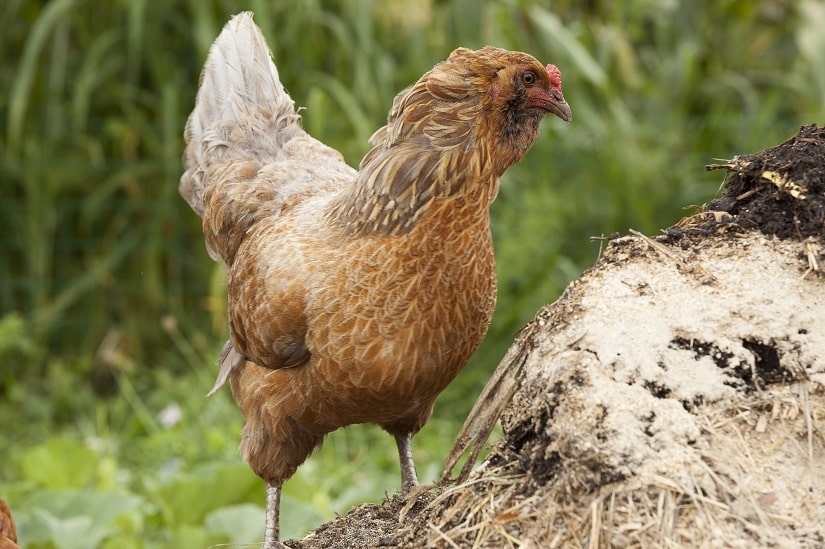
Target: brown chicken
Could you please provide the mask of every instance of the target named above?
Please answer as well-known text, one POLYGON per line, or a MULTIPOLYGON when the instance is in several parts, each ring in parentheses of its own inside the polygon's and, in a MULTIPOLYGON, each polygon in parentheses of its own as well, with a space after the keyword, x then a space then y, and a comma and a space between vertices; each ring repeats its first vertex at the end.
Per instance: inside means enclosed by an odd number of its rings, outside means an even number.
POLYGON ((15 524, 9 508, 4 500, 0 497, 0 549, 18 549, 16 530, 15 524))
POLYGON ((396 97, 386 123, 371 139, 373 146, 355 172, 339 154, 304 132, 292 101, 283 88, 264 39, 248 12, 233 18, 214 42, 205 65, 195 107, 186 125, 185 171, 179 192, 201 217, 208 253, 228 266, 228 309, 230 337, 219 360, 221 368, 213 393, 227 380, 246 420, 240 451, 254 472, 267 482, 266 548, 275 546, 280 488, 329 432, 352 423, 375 423, 397 439, 404 490, 417 484, 409 439, 428 421, 436 397, 460 371, 486 334, 496 300, 496 278, 488 210, 497 193, 499 177, 526 154, 537 138, 540 122, 548 111, 569 122, 572 114, 562 95, 560 72, 527 54, 488 47, 476 51, 460 48, 396 97))

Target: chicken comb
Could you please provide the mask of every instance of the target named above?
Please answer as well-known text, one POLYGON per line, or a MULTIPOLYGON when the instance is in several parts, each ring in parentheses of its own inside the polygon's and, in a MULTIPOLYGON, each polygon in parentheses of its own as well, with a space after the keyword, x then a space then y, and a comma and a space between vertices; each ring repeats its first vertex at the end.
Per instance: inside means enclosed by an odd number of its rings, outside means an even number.
POLYGON ((551 85, 555 88, 561 88, 561 72, 556 66, 552 64, 548 64, 546 67, 546 71, 551 81, 551 85))

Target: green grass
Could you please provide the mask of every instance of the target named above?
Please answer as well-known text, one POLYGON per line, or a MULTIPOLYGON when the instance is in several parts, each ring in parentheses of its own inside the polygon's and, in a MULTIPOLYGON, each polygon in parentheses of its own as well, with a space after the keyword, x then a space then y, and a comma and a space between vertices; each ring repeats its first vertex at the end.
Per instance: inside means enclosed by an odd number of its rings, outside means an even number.
MULTIPOLYGON (((171 1, 8 0, 0 8, 0 252, 0 441, 5 465, 0 472, 0 493, 14 508, 25 547, 186 547, 260 538, 263 487, 236 455, 242 419, 227 391, 204 399, 215 372, 211 364, 225 336, 222 273, 205 255, 199 221, 177 194, 184 121, 193 103, 199 71, 209 46, 231 13, 250 8, 270 41, 283 82, 304 111, 305 128, 357 165, 373 130, 382 124, 394 95, 456 47, 491 44, 527 51, 559 66, 574 116, 571 126, 549 118, 532 153, 505 176, 493 213, 500 282, 499 306, 488 338, 467 369, 439 399, 433 419, 414 442, 422 479, 434 480, 461 421, 517 329, 595 260, 600 245, 589 238, 634 228, 654 234, 686 214, 681 207, 710 201, 721 183, 719 174, 705 174, 703 164, 776 144, 825 114, 825 3, 818 1, 558 2, 447 0, 436 2, 370 1, 171 1), (179 409, 179 422, 165 425, 159 413, 179 409)), ((356 426, 336 433, 285 487, 285 534, 294 536, 360 501, 376 501, 398 487, 397 460, 391 438, 372 427, 356 426)))

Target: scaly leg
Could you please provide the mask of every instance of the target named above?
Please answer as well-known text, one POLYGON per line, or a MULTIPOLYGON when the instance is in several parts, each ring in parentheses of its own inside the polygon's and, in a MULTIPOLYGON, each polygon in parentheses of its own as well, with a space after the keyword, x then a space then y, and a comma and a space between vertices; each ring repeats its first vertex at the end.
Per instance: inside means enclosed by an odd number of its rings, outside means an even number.
POLYGON ((265 531, 265 538, 261 549, 281 549, 285 546, 279 542, 279 513, 281 489, 281 485, 266 483, 266 508, 265 531))
POLYGON ((398 450, 401 470, 402 491, 405 492, 418 485, 418 481, 412 454, 411 441, 411 433, 395 436, 395 438, 398 450))

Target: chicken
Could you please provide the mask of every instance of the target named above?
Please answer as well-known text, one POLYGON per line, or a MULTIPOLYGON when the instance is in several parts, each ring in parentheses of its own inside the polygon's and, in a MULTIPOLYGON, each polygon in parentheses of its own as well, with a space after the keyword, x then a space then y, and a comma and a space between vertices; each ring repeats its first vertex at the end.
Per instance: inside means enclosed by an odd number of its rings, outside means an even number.
POLYGON ((539 123, 548 111, 569 122, 572 114, 562 94, 559 70, 526 54, 488 47, 475 51, 459 48, 395 98, 385 126, 375 133, 358 172, 346 164, 341 154, 306 134, 292 100, 284 90, 265 40, 247 12, 232 18, 210 49, 193 111, 186 125, 185 171, 180 184, 181 195, 203 219, 204 237, 210 256, 226 263, 229 337, 220 358, 220 372, 212 393, 227 380, 246 421, 239 450, 249 465, 267 484, 266 547, 274 547, 278 536, 278 507, 281 486, 331 431, 350 424, 375 423, 395 437, 399 453, 403 490, 418 484, 409 439, 428 421, 436 397, 455 377, 479 345, 488 328, 496 299, 496 276, 488 210, 497 193, 499 177, 526 154, 538 137, 539 123))
POLYGON ((9 508, 4 500, 0 497, 0 549, 18 549, 16 530, 15 524, 9 508))

